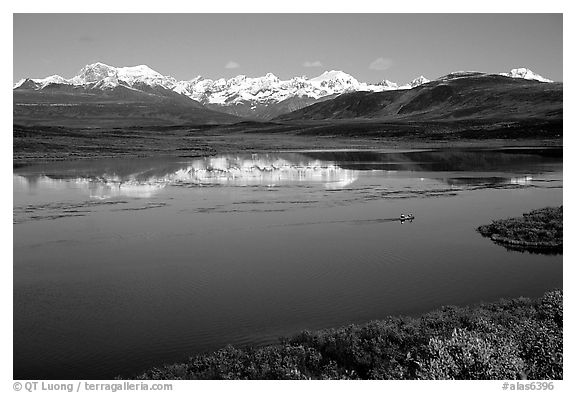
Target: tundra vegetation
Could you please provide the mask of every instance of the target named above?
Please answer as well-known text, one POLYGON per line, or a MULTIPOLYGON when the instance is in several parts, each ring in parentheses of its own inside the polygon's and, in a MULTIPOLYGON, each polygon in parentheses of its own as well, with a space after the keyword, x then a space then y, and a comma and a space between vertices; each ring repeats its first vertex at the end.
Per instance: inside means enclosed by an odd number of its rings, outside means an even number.
POLYGON ((491 303, 465 307, 447 306, 419 317, 390 317, 364 324, 317 331, 304 331, 290 338, 282 339, 275 345, 241 348, 229 346, 214 352, 193 356, 187 362, 150 369, 135 378, 140 379, 515 379, 526 378, 534 380, 563 379, 563 290, 554 290, 537 299, 521 298, 501 300, 491 303))
POLYGON ((502 245, 506 248, 521 251, 527 251, 537 253, 561 253, 563 244, 563 209, 561 205, 560 207, 549 207, 532 211, 525 214, 521 217, 496 220, 490 224, 481 226, 477 229, 483 236, 488 237, 496 243, 502 245))

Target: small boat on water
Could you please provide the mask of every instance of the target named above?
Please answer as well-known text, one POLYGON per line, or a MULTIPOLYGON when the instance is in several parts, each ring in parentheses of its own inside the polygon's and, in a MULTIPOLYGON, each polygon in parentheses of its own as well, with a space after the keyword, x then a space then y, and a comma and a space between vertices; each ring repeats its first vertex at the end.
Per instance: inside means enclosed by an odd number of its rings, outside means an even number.
POLYGON ((414 215, 411 213, 407 214, 401 214, 400 216, 400 220, 410 220, 414 219, 414 215))

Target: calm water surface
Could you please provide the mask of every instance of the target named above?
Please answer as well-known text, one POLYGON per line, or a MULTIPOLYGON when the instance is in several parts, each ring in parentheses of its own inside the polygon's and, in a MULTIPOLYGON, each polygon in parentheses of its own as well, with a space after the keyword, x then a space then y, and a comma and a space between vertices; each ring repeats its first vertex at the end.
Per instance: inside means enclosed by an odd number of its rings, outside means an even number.
POLYGON ((190 354, 217 349, 228 344, 241 345, 271 343, 283 335, 381 318, 391 314, 415 315, 446 304, 469 304, 511 296, 539 296, 549 289, 562 287, 562 257, 510 252, 479 235, 474 228, 498 218, 515 216, 532 209, 562 204, 562 149, 508 149, 496 151, 473 150, 381 152, 351 151, 275 153, 219 156, 195 159, 99 160, 23 167, 14 170, 14 379, 92 379, 130 376, 154 365, 185 360, 190 354), (404 223, 394 220, 406 212, 414 212, 416 220, 404 223))

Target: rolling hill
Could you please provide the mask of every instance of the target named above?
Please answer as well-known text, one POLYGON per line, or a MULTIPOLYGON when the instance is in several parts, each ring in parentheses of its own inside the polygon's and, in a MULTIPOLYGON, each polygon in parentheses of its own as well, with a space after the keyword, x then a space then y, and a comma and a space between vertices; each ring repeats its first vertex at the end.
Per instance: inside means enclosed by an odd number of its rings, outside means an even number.
POLYGON ((341 95, 331 100, 315 104, 277 117, 275 121, 284 121, 360 119, 386 121, 421 121, 472 120, 501 121, 535 119, 548 120, 561 120, 563 113, 563 83, 545 83, 537 81, 491 74, 475 73, 454 73, 411 89, 376 92, 353 92, 341 95))

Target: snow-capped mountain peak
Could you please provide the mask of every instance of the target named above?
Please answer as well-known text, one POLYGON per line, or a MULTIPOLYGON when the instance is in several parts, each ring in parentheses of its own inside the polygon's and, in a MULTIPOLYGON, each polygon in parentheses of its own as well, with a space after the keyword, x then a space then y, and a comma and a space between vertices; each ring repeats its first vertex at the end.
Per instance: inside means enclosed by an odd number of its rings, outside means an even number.
POLYGON ((520 78, 530 80, 536 80, 542 82, 546 82, 548 83, 553 82, 552 80, 545 78, 540 75, 535 73, 527 68, 523 67, 514 69, 507 73, 500 73, 499 75, 505 76, 513 78, 520 78))
POLYGON ((64 78, 59 75, 52 75, 42 79, 33 79, 31 80, 40 86, 40 88, 44 88, 50 84, 56 83, 61 84, 65 84, 69 82, 64 78))
POLYGON ((177 82, 174 78, 165 76, 145 65, 137 65, 139 66, 117 68, 117 75, 118 79, 123 81, 132 86, 137 83, 141 83, 153 86, 157 86, 158 85, 171 90, 176 84, 177 82))
POLYGON ((327 71, 317 77, 310 79, 310 82, 315 82, 321 85, 334 85, 338 84, 353 85, 357 85, 360 83, 354 77, 342 71, 330 70, 332 71, 327 71))
POLYGON ((326 71, 324 72, 320 75, 316 77, 311 79, 311 80, 316 81, 331 80, 338 79, 354 79, 352 76, 342 71, 336 70, 332 70, 330 71, 326 71))
POLYGON ((58 75, 53 75, 48 77, 40 79, 35 79, 25 78, 21 79, 16 83, 14 84, 13 89, 15 89, 25 85, 30 84, 34 86, 38 89, 41 89, 52 83, 62 83, 60 84, 68 83, 66 79, 58 75))
POLYGON ((351 91, 366 90, 366 83, 362 84, 357 79, 342 71, 333 70, 325 72, 319 76, 311 79, 309 81, 312 85, 327 92, 325 95, 334 94, 338 94, 347 91, 351 91))
POLYGON ((77 85, 99 82, 106 78, 115 76, 117 72, 115 68, 110 66, 103 63, 97 62, 98 63, 90 64, 85 66, 80 70, 79 74, 70 79, 71 83, 77 85))
POLYGON ((145 65, 141 65, 117 68, 100 62, 87 65, 80 70, 79 74, 68 80, 64 80, 55 83, 69 83, 75 85, 83 86, 93 84, 92 88, 113 88, 122 84, 131 87, 138 83, 154 86, 161 86, 168 89, 173 89, 176 84, 176 80, 170 77, 164 76, 156 71, 145 65))
POLYGON ((388 80, 384 80, 376 84, 378 86, 383 86, 381 87, 385 90, 394 90, 398 89, 398 84, 394 82, 388 80))
POLYGON ((156 71, 152 69, 146 65, 136 65, 138 66, 122 67, 116 68, 119 75, 137 77, 162 77, 162 75, 156 71))
POLYGON ((412 87, 416 87, 426 83, 430 82, 430 80, 421 75, 417 78, 413 80, 410 84, 412 87))
POLYGON ((430 80, 421 75, 417 78, 408 83, 398 87, 398 89, 411 89, 430 82, 430 80))

